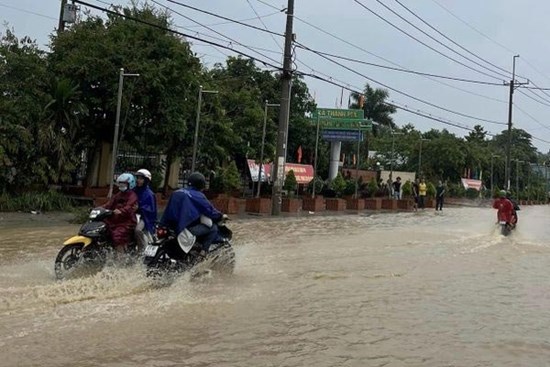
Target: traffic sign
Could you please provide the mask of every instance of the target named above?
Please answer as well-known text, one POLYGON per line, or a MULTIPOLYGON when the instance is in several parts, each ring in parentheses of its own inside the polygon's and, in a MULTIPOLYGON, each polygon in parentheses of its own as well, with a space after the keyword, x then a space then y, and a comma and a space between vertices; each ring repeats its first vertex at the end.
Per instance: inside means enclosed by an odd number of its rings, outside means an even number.
POLYGON ((359 130, 350 130, 328 129, 324 129, 321 134, 323 139, 330 141, 363 141, 363 132, 359 130))
POLYGON ((364 118, 364 111, 360 109, 336 109, 318 108, 312 115, 310 122, 311 124, 316 126, 318 122, 320 128, 341 129, 345 130, 349 129, 354 130, 372 130, 372 121, 364 118))
POLYGON ((321 108, 317 108, 313 113, 312 119, 317 119, 317 115, 321 120, 328 119, 333 119, 354 120, 364 120, 364 111, 361 109, 337 109, 321 108))

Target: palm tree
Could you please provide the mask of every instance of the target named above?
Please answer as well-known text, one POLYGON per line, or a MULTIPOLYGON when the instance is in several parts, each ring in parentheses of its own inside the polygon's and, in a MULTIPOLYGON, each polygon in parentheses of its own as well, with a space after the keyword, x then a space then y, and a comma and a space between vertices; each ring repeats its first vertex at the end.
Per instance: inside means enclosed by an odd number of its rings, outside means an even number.
POLYGON ((385 126, 394 129, 396 126, 391 115, 396 112, 396 108, 392 105, 386 102, 389 96, 389 92, 385 89, 374 89, 367 83, 365 86, 364 92, 362 95, 358 93, 352 93, 351 96, 353 103, 351 103, 350 108, 361 108, 360 103, 363 99, 362 108, 365 113, 365 118, 369 119, 382 126, 385 126))
POLYGON ((71 171, 75 169, 79 162, 82 146, 78 134, 81 128, 80 123, 81 118, 87 115, 88 111, 84 104, 80 103, 78 86, 74 85, 68 80, 64 79, 60 80, 54 80, 51 85, 51 90, 48 97, 49 101, 44 108, 42 121, 37 138, 39 147, 47 154, 47 158, 50 162, 50 166, 56 170, 49 175, 53 182, 58 183, 67 179, 71 171))

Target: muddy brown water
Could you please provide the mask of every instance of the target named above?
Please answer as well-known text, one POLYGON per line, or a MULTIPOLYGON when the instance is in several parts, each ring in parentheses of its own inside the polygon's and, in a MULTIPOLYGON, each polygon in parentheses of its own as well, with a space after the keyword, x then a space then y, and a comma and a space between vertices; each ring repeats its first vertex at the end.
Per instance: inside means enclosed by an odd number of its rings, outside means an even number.
POLYGON ((141 266, 122 269, 108 268, 95 276, 60 282, 54 280, 53 261, 62 241, 79 229, 55 215, 38 218, 22 214, 14 220, 0 212, 0 366, 396 366, 546 366, 550 364, 550 243, 549 206, 522 208, 518 230, 506 239, 498 234, 492 208, 449 208, 442 212, 325 216, 273 219, 239 219, 232 222, 237 259, 235 274, 230 278, 216 275, 194 282, 184 276, 162 288, 145 278, 141 266))

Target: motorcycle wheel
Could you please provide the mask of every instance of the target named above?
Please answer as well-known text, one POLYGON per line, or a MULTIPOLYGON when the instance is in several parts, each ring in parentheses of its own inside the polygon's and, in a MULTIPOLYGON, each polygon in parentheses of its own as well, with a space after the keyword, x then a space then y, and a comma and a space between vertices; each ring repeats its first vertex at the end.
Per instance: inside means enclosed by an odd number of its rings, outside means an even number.
POLYGON ((501 225, 501 234, 504 236, 508 236, 510 234, 511 230, 510 226, 507 224, 505 225, 501 225))
POLYGON ((170 270, 170 259, 168 255, 165 250, 161 248, 157 253, 151 262, 147 266, 146 272, 146 276, 152 278, 156 278, 161 277, 167 274, 170 270))
POLYGON ((220 248, 212 253, 208 256, 211 263, 211 269, 215 271, 228 274, 233 274, 236 262, 235 259, 235 254, 234 250, 229 244, 220 248))
POLYGON ((64 279, 72 273, 75 269, 79 262, 81 258, 81 254, 84 244, 81 243, 77 244, 70 244, 63 247, 59 252, 55 260, 55 264, 54 268, 56 277, 59 280, 64 279))

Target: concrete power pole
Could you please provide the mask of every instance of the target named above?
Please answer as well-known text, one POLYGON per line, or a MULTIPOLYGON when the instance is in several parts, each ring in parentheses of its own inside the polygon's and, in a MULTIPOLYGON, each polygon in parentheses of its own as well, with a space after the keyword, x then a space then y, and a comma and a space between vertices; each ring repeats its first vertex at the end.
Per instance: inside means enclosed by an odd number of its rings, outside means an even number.
POLYGON ((509 98, 508 123, 507 136, 508 134, 508 141, 506 147, 506 153, 505 176, 505 181, 506 189, 510 191, 511 160, 512 131, 512 123, 513 101, 513 94, 515 89, 519 86, 529 84, 529 80, 527 83, 515 83, 515 66, 516 58, 521 57, 518 55, 513 55, 513 65, 512 78, 509 84, 510 85, 509 98))
POLYGON ((59 33, 64 31, 65 23, 65 21, 63 20, 65 5, 67 4, 67 0, 61 0, 61 6, 59 20, 57 32, 59 33))
POLYGON ((290 105, 290 91, 292 79, 292 59, 293 27, 294 0, 288 0, 286 28, 285 35, 285 39, 284 56, 282 78, 281 105, 279 117, 279 124, 277 140, 276 159, 273 166, 273 176, 274 182, 272 194, 272 215, 279 216, 281 211, 282 195, 282 189, 284 181, 284 168, 286 157, 286 145, 288 132, 290 105))

